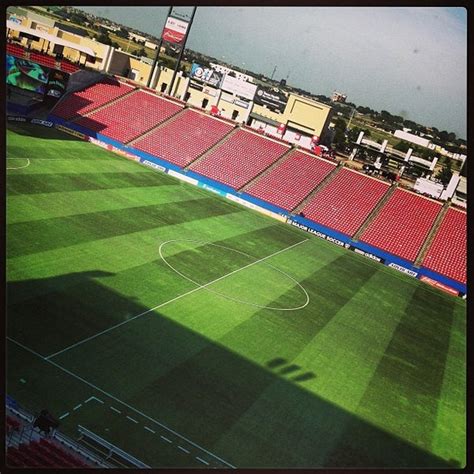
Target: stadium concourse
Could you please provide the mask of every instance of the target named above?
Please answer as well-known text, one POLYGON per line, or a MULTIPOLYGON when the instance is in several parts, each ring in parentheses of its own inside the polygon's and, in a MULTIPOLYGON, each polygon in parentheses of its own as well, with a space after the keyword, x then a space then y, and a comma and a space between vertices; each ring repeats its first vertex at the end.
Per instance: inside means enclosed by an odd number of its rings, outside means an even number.
POLYGON ((228 186, 235 190, 247 193, 291 213, 301 215, 310 220, 367 244, 447 277, 462 284, 466 284, 466 213, 392 185, 299 150, 295 150, 286 142, 260 135, 254 130, 190 108, 185 103, 121 81, 113 77, 105 77, 97 83, 64 97, 51 112, 51 116, 100 134, 111 139, 228 186))

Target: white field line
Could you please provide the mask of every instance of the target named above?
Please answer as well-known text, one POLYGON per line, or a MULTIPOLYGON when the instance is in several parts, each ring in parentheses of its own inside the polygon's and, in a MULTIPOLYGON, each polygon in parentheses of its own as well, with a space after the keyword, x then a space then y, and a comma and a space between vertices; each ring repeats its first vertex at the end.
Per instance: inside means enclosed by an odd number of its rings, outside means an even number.
POLYGON ((135 423, 138 424, 139 422, 133 418, 127 415, 126 418, 135 423))
POLYGON ((48 360, 95 338, 132 321, 151 312, 167 305, 182 298, 207 287, 232 275, 243 270, 266 260, 281 253, 289 250, 309 240, 310 239, 304 239, 304 240, 276 252, 272 254, 262 258, 242 267, 198 287, 188 291, 154 307, 106 329, 67 347, 44 358, 48 360))
POLYGON ((59 418, 60 420, 66 417, 71 413, 67 412, 66 413, 60 416, 59 418))
POLYGON ((144 429, 154 434, 156 434, 156 432, 147 426, 144 426, 144 429))
POLYGON ((172 441, 164 436, 160 435, 160 439, 161 438, 167 442, 170 443, 172 443, 172 441))
POLYGON ((203 464, 208 465, 209 465, 209 463, 201 458, 197 456, 196 455, 196 459, 203 463, 203 464))
POLYGON ((179 445, 178 444, 178 449, 179 449, 184 452, 188 454, 190 453, 190 451, 183 447, 179 445))
POLYGON ((74 411, 78 409, 83 405, 81 404, 79 404, 73 408, 73 412, 74 411))
POLYGON ((114 407, 112 406, 108 407, 113 411, 115 411, 117 413, 121 414, 122 412, 114 407))
MULTIPOLYGON (((8 340, 45 361, 56 367, 71 376, 87 385, 97 391, 103 394, 134 412, 166 430, 181 439, 216 459, 231 468, 235 468, 235 466, 214 454, 175 431, 158 421, 130 405, 107 392, 81 377, 58 364, 50 360, 24 345, 13 339, 7 336, 8 340)), ((170 439, 160 436, 161 437, 171 443, 170 439)))
POLYGON ((9 158, 12 159, 25 159, 27 160, 27 164, 22 166, 16 167, 6 167, 7 170, 16 170, 25 168, 29 166, 30 165, 30 161, 29 158, 9 158))

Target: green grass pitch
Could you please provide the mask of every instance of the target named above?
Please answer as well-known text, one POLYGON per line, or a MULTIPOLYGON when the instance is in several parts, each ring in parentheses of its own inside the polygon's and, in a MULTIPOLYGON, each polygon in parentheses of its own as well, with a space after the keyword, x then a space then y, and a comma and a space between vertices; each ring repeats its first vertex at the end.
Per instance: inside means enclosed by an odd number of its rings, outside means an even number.
POLYGON ((80 424, 154 467, 312 467, 335 466, 444 467, 466 464, 465 383, 466 303, 384 266, 192 186, 54 130, 12 124, 7 131, 7 392, 32 412, 46 407, 61 420, 61 431, 76 438, 80 424))

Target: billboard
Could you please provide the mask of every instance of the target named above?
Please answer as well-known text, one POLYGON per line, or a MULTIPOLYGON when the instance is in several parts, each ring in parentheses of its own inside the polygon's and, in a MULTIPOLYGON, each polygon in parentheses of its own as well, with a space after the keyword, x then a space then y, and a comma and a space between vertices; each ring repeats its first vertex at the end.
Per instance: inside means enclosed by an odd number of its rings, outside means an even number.
POLYGON ((44 95, 47 89, 47 85, 50 72, 50 69, 24 59, 17 58, 7 54, 6 57, 6 83, 13 86, 43 95, 44 95))
POLYGON ((271 110, 276 111, 283 112, 287 104, 288 98, 284 94, 270 90, 259 87, 256 92, 254 102, 259 105, 263 105, 267 106, 271 110))
POLYGON ((176 44, 181 44, 186 34, 188 22, 169 16, 167 20, 163 30, 162 36, 162 40, 165 41, 176 44))
POLYGON ((226 74, 222 82, 221 89, 247 99, 253 100, 255 93, 257 89, 257 86, 253 84, 236 78, 226 74))
POLYGON ((190 78, 198 80, 207 84, 214 87, 219 88, 222 81, 222 74, 218 72, 211 68, 207 68, 196 63, 193 63, 190 74, 190 78))

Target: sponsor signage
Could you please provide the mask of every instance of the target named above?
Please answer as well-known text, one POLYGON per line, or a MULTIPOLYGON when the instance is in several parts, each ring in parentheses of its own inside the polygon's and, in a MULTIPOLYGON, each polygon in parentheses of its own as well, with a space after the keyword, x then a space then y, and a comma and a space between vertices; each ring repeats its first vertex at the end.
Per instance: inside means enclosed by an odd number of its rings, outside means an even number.
POLYGON ((217 91, 215 89, 207 88, 209 87, 204 87, 203 90, 204 93, 210 96, 215 97, 217 95, 217 91))
POLYGON ((388 266, 408 275, 412 277, 416 277, 418 274, 418 273, 412 270, 406 268, 402 266, 392 262, 388 264, 388 266))
POLYGON ((359 249, 351 245, 348 248, 356 253, 364 256, 372 260, 376 261, 380 263, 384 263, 384 259, 381 258, 373 254, 359 249))
POLYGON ((336 238, 327 235, 322 232, 316 230, 308 227, 308 226, 299 223, 288 218, 287 222, 294 226, 299 228, 318 237, 333 243, 340 246, 347 248, 349 248, 349 244, 346 244, 340 240, 336 238))
POLYGON ((222 81, 222 74, 218 72, 211 68, 207 68, 196 63, 193 63, 190 74, 190 78, 195 79, 202 82, 214 87, 219 88, 222 81))
POLYGON ((282 222, 286 222, 286 217, 271 211, 252 203, 232 194, 227 193, 227 198, 246 207, 254 210, 268 216, 276 219, 282 222))
POLYGON ((167 20, 163 30, 162 36, 162 40, 165 41, 176 44, 181 44, 186 34, 188 22, 169 16, 167 20))
POLYGON ((7 119, 8 121, 25 122, 27 121, 25 117, 15 116, 8 116, 7 119))
POLYGON ((161 171, 165 172, 166 170, 166 168, 162 166, 148 160, 144 159, 140 159, 140 162, 145 165, 158 170, 161 171))
POLYGON ((226 197, 226 193, 218 189, 204 183, 198 182, 198 187, 205 189, 219 195, 223 197, 226 197))
POLYGON ((185 175, 175 171, 171 169, 169 169, 168 172, 168 174, 177 178, 183 181, 187 182, 191 184, 196 185, 198 184, 198 181, 185 175))
POLYGON ((283 93, 276 92, 259 87, 256 92, 254 102, 259 105, 264 105, 271 110, 276 111, 283 112, 287 104, 288 99, 283 93))
POLYGON ((69 74, 61 71, 55 70, 51 70, 49 76, 48 83, 46 89, 46 95, 50 97, 59 98, 63 95, 66 90, 67 85, 69 77, 69 74))
POLYGON ((440 289, 450 294, 457 296, 460 294, 458 291, 448 286, 437 281, 426 276, 422 276, 421 275, 420 280, 425 282, 432 286, 440 289))
POLYGON ((234 104, 243 108, 247 109, 249 106, 249 102, 247 102, 237 99, 235 99, 234 102, 234 104))
POLYGON ((221 89, 244 98, 251 100, 253 100, 257 89, 257 86, 253 84, 236 78, 228 75, 226 75, 222 82, 221 89))
POLYGON ((55 125, 56 129, 69 134, 78 138, 85 140, 87 139, 85 134, 82 133, 64 126, 62 125, 55 125))
POLYGON ((189 88, 191 88, 199 91, 203 91, 203 85, 195 82, 191 80, 189 83, 189 88))
POLYGON ((32 118, 31 121, 32 124, 36 124, 41 125, 47 127, 52 127, 53 125, 54 124, 50 121, 48 121, 40 119, 32 118))

